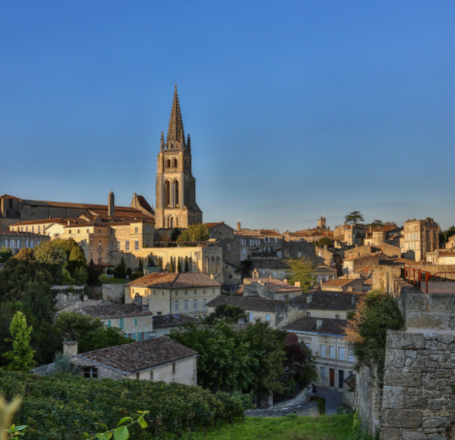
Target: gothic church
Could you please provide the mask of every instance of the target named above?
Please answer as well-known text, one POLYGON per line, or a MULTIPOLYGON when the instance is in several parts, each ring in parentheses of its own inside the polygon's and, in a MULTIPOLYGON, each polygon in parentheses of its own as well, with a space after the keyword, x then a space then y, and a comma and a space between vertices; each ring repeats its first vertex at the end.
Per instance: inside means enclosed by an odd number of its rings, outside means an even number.
POLYGON ((155 217, 155 229, 168 228, 187 228, 190 224, 202 223, 202 212, 196 202, 196 180, 192 174, 192 166, 191 143, 189 134, 185 143, 184 129, 177 90, 177 85, 175 89, 167 137, 166 142, 163 133, 161 135, 160 150, 157 161, 156 200, 155 217))

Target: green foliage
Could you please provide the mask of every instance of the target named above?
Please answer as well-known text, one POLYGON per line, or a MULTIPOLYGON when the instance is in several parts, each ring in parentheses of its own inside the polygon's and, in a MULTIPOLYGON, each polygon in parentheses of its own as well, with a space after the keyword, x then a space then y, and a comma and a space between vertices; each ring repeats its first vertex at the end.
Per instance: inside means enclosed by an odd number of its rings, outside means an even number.
POLYGON ((311 396, 310 399, 310 401, 316 401, 318 405, 318 410, 320 415, 325 415, 326 413, 326 399, 322 397, 318 396, 311 396))
POLYGON ((180 229, 174 228, 171 233, 170 239, 174 242, 178 239, 182 232, 180 229))
POLYGON ((180 384, 127 379, 115 381, 110 379, 96 380, 87 380, 80 376, 59 375, 49 376, 38 376, 0 370, 0 389, 7 399, 17 395, 23 396, 23 403, 13 421, 17 424, 29 424, 24 436, 24 440, 80 440, 86 432, 99 432, 102 426, 116 426, 119 420, 143 410, 150 411, 144 417, 144 421, 151 427, 146 431, 137 426, 130 430, 130 437, 135 440, 151 439, 151 433, 159 432, 161 438, 177 429, 176 434, 187 430, 187 422, 195 427, 211 424, 218 419, 229 421, 244 414, 240 400, 221 392, 214 394, 199 387, 180 384))
POLYGON ((56 321, 55 326, 63 339, 74 341, 78 341, 78 348, 81 353, 123 344, 127 343, 131 343, 131 339, 127 338, 124 334, 121 329, 113 327, 107 328, 101 320, 90 316, 77 313, 66 312, 62 312, 56 321))
POLYGON ((16 301, 20 300, 27 287, 31 283, 38 283, 49 288, 53 282, 50 266, 46 264, 41 264, 37 261, 21 260, 14 258, 10 258, 5 264, 4 268, 0 272, 0 302, 9 301, 16 301))
POLYGON ((290 268, 288 280, 289 284, 294 284, 296 281, 301 283, 301 287, 304 293, 311 289, 312 285, 313 276, 312 272, 314 268, 313 263, 309 260, 302 257, 288 260, 288 264, 290 268))
POLYGON ((181 273, 182 271, 181 263, 181 259, 180 257, 176 257, 178 258, 177 263, 177 273, 181 273))
POLYGON ((169 272, 171 273, 175 272, 174 261, 173 262, 173 257, 170 257, 170 259, 169 272))
POLYGON ((111 282, 112 277, 110 277, 107 275, 103 273, 98 277, 99 284, 110 284, 111 282))
POLYGON ((359 365, 365 365, 370 366, 377 365, 380 373, 383 371, 385 359, 386 338, 387 330, 402 330, 404 327, 404 320, 396 302, 392 297, 382 290, 372 290, 367 295, 359 304, 353 318, 349 320, 346 329, 347 338, 352 346, 359 365))
POLYGON ((360 211, 352 211, 351 213, 345 216, 346 223, 356 225, 360 222, 364 222, 364 218, 360 211))
POLYGON ((214 324, 217 320, 222 319, 229 323, 235 323, 242 319, 247 320, 246 314, 244 310, 238 306, 234 305, 223 304, 216 307, 214 311, 205 318, 204 322, 210 324, 214 324))
POLYGON ((180 343, 198 352, 200 356, 198 363, 198 383, 205 388, 229 392, 238 391, 245 393, 261 391, 283 391, 284 387, 280 379, 284 372, 283 362, 286 356, 284 342, 288 333, 284 331, 272 329, 267 322, 257 322, 240 331, 234 331, 233 326, 224 320, 215 320, 213 326, 207 323, 199 324, 188 323, 171 332, 170 337, 180 343))
POLYGON ((25 291, 22 297, 22 304, 25 309, 29 309, 33 315, 35 317, 39 320, 44 320, 52 324, 52 319, 55 312, 56 299, 51 289, 47 285, 36 282, 32 282, 25 287, 25 291))
POLYGON ((11 258, 12 258, 14 254, 13 249, 3 246, 0 248, 0 263, 5 263, 11 258))
POLYGON ((117 278, 124 279, 126 275, 126 268, 125 264, 124 259, 125 258, 121 257, 121 261, 119 265, 116 266, 114 272, 114 276, 117 278))
POLYGON ((210 234, 208 230, 206 225, 202 223, 190 225, 189 224, 188 229, 182 231, 180 235, 176 241, 178 243, 193 242, 197 242, 206 241, 210 239, 210 234))
POLYGON ((33 368, 36 364, 33 359, 34 355, 34 351, 30 346, 30 335, 32 331, 32 327, 28 327, 25 316, 22 312, 18 311, 14 316, 11 322, 10 329, 11 339, 7 339, 7 342, 12 342, 12 350, 3 354, 3 356, 11 361, 7 367, 9 370, 20 371, 28 371, 33 368))
POLYGON ((91 259, 87 269, 87 277, 88 275, 87 281, 88 285, 99 285, 99 281, 98 279, 99 277, 103 272, 102 268, 95 266, 95 265, 92 259, 91 259))
POLYGON ((189 260, 187 256, 185 258, 185 264, 184 269, 185 273, 188 273, 189 271, 189 260))
MULTIPOLYGON (((448 240, 451 236, 455 235, 455 226, 451 226, 451 227, 444 231, 441 231, 439 235, 439 241, 441 245, 443 245, 448 242, 448 240)), ((1 249, 0 251, 1 253, 1 249)))
POLYGON ((72 357, 66 354, 62 353, 56 353, 53 363, 52 367, 44 374, 51 375, 58 374, 62 374, 77 375, 81 373, 82 368, 78 365, 72 363, 71 361, 72 357))
POLYGON ((320 239, 317 244, 318 244, 319 247, 324 247, 326 244, 329 247, 333 246, 333 240, 331 238, 327 237, 324 237, 320 239))
POLYGON ((143 265, 142 258, 139 258, 139 266, 138 271, 142 273, 142 275, 144 270, 143 265))

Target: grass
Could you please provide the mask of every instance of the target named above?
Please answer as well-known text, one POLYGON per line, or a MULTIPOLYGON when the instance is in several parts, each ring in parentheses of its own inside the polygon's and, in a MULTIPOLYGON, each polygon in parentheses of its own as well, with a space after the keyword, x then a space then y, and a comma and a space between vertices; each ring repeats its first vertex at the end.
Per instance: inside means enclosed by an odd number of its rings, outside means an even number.
MULTIPOLYGON (((353 414, 352 414, 312 417, 301 417, 291 416, 276 418, 266 418, 256 417, 246 418, 243 423, 240 418, 235 422, 233 428, 228 424, 223 425, 220 431, 212 428, 208 430, 206 440, 322 440, 353 440, 355 436, 352 429, 353 423, 353 414)), ((204 440, 203 433, 192 434, 191 440, 204 440)))

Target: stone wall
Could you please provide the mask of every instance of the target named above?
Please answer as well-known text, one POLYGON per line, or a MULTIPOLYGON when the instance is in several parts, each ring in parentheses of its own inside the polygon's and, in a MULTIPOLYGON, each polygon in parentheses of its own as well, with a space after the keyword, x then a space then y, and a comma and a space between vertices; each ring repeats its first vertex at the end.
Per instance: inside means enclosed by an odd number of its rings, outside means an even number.
POLYGON ((259 409, 245 411, 245 417, 282 417, 292 413, 301 416, 318 416, 319 414, 317 401, 313 401, 305 404, 287 407, 288 408, 281 408, 259 409))
POLYGON ((103 284, 102 287, 102 297, 104 301, 120 302, 120 301, 124 302, 125 294, 125 285, 123 284, 103 284))

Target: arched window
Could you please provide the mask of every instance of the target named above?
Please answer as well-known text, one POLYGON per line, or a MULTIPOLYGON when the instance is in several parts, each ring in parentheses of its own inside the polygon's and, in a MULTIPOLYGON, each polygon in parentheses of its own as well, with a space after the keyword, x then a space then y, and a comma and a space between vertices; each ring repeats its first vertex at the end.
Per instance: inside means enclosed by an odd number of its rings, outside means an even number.
POLYGON ((165 205, 166 207, 170 205, 170 185, 169 181, 166 180, 165 183, 165 205))
POLYGON ((179 226, 178 223, 178 217, 176 217, 175 220, 175 227, 177 228, 179 226))
POLYGON ((207 275, 209 272, 209 259, 210 258, 206 257, 205 262, 205 271, 207 275))
POLYGON ((169 228, 174 228, 174 219, 171 215, 168 220, 168 224, 169 228))
POLYGON ((166 168, 170 168, 171 167, 171 163, 170 159, 167 159, 166 162, 166 168))
POLYGON ((177 168, 178 167, 178 163, 177 159, 174 159, 173 162, 173 167, 177 168))
POLYGON ((176 179, 173 183, 173 206, 179 206, 179 183, 176 179))
POLYGON ((216 271, 217 273, 220 269, 220 265, 221 261, 219 256, 217 256, 216 259, 216 271))

